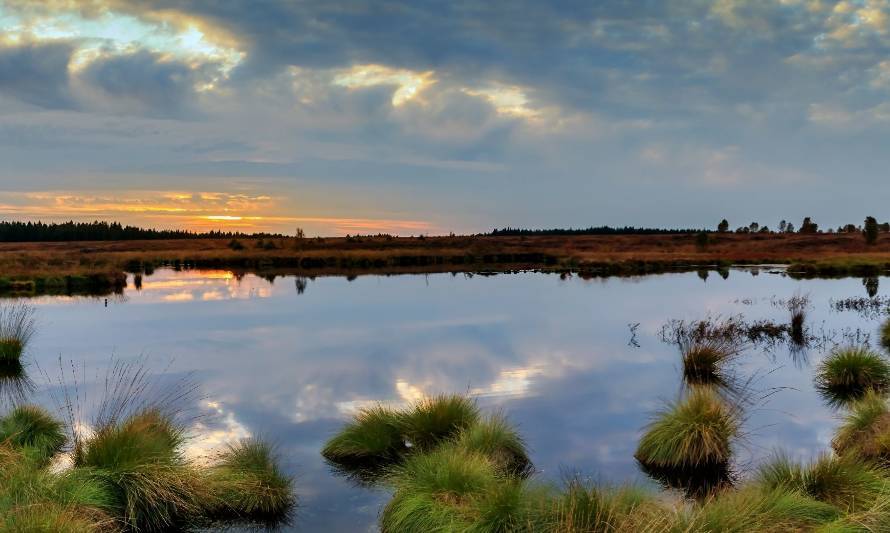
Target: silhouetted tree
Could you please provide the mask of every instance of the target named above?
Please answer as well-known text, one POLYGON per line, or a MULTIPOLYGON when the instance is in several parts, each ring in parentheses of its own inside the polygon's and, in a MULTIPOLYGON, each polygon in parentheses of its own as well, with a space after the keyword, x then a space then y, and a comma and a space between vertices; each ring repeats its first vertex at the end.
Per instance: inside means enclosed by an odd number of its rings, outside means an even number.
POLYGON ((805 217, 802 223, 800 228, 799 233, 806 234, 814 234, 818 232, 818 224, 813 222, 810 217, 805 217))
POLYGON ((720 233, 724 233, 728 231, 729 229, 729 222, 725 219, 723 219, 718 225, 716 230, 720 233))
POLYGON ((863 232, 867 245, 873 245, 877 242, 879 233, 879 229, 877 220, 873 216, 869 216, 865 219, 863 232))

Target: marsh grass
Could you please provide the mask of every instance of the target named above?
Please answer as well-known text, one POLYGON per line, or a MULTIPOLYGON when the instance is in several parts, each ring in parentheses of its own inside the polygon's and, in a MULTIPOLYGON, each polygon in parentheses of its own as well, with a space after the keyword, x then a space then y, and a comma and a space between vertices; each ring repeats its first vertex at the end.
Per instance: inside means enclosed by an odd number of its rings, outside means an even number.
POLYGON ((484 419, 469 427, 462 430, 456 438, 455 442, 458 447, 467 450, 481 453, 492 459, 500 471, 506 475, 521 478, 529 476, 533 471, 533 466, 528 454, 526 444, 518 432, 514 429, 503 415, 495 414, 484 419))
POLYGON ((497 490, 498 479, 496 466, 486 455, 452 446, 442 446, 431 451, 412 455, 392 470, 388 477, 389 482, 395 490, 394 496, 381 515, 380 525, 383 532, 408 532, 458 530, 470 530, 474 523, 472 510, 475 498, 480 498, 497 490))
POLYGON ((63 424, 41 407, 30 405, 23 405, 16 408, 0 419, 0 441, 22 450, 28 455, 41 463, 45 463, 62 450, 67 440, 63 424))
POLYGON ((204 513, 212 521, 238 520, 261 524, 270 528, 289 524, 296 501, 292 487, 292 479, 281 471, 276 459, 272 446, 263 441, 255 439, 245 439, 236 444, 230 445, 222 452, 214 465, 210 468, 207 478, 213 496, 210 506, 204 513))
POLYGON ((641 489, 634 487, 620 487, 616 488, 600 487, 573 477, 569 480, 563 491, 551 499, 551 509, 544 530, 553 532, 574 533, 602 533, 633 530, 642 525, 653 526, 659 521, 657 517, 663 514, 654 504, 651 495, 641 489))
POLYGON ((805 325, 809 303, 809 297, 805 295, 796 294, 787 300, 787 307, 790 314, 790 337, 792 344, 801 347, 806 345, 806 334, 805 325))
POLYGON ((418 402, 411 408, 398 414, 399 423, 402 433, 410 446, 420 449, 430 449, 446 440, 454 437, 461 431, 470 427, 478 421, 480 416, 478 407, 474 401, 464 396, 456 395, 441 395, 424 399, 418 402))
POLYGON ((784 489, 798 492, 818 501, 824 502, 834 506, 845 513, 862 511, 869 508, 879 499, 890 496, 890 482, 879 468, 857 457, 849 454, 842 456, 823 455, 810 464, 806 465, 792 461, 786 455, 780 455, 761 467, 757 479, 761 485, 771 490, 784 489))
POLYGON ((881 394, 885 393, 890 387, 890 365, 881 355, 861 346, 855 347, 839 348, 832 351, 822 362, 817 370, 815 378, 815 387, 829 405, 836 406, 846 405, 863 397, 867 392, 871 391, 881 394))
MULTIPOLYGON (((362 484, 375 484, 388 466, 400 463, 407 456, 418 451, 429 450, 455 437, 477 423, 480 417, 478 408, 473 400, 457 395, 443 395, 424 399, 404 409, 395 409, 380 405, 362 409, 346 426, 325 444, 322 454, 334 470, 362 484)), ((487 434, 482 430, 474 437, 481 446, 485 438, 495 438, 494 432, 500 428, 492 426, 487 434)), ((501 427, 504 446, 513 446, 504 453, 520 450, 517 442, 507 443, 506 427, 501 427)))
POLYGON ((890 319, 886 319, 881 326, 879 331, 880 343, 886 352, 890 353, 890 319))
POLYGON ((28 375, 23 364, 18 360, 7 360, 5 361, 0 361, 0 406, 6 405, 13 406, 23 403, 35 389, 35 385, 28 375))
POLYGON ((886 401, 882 396, 870 390, 864 397, 852 403, 832 442, 833 449, 840 455, 853 455, 870 461, 886 462, 890 457, 890 412, 886 401))
POLYGON ((326 443, 322 450, 322 455, 335 471, 361 484, 374 484, 382 474, 385 467, 399 461, 408 449, 401 431, 400 419, 396 411, 381 405, 361 409, 351 422, 326 443))
POLYGON ((638 445, 635 457, 644 471, 668 487, 685 489, 690 496, 700 496, 731 482, 730 462, 732 458, 732 441, 740 435, 740 417, 736 409, 726 404, 712 387, 695 387, 683 398, 658 414, 655 420, 650 423, 638 445))
POLYGON ((27 347, 35 331, 35 308, 21 301, 9 304, 0 304, 0 361, 10 361, 20 359, 27 347))
POLYGON ((202 483, 197 470, 184 459, 179 449, 183 441, 183 432, 169 416, 156 409, 139 412, 120 422, 97 427, 94 434, 77 442, 72 455, 74 467, 92 469, 96 478, 100 480, 113 495, 116 513, 130 529, 149 531, 162 531, 184 525, 191 516, 198 513, 202 501, 206 499, 206 484, 202 483))
POLYGON ((739 355, 741 350, 735 342, 721 338, 708 338, 681 345, 684 383, 691 386, 707 385, 730 391, 738 389, 738 384, 728 368, 734 359, 739 355))
POLYGON ((716 493, 699 505, 661 526, 643 529, 647 531, 664 531, 674 533, 728 533, 810 531, 815 527, 829 522, 839 517, 840 513, 836 508, 828 504, 816 501, 799 493, 785 489, 762 490, 758 487, 750 486, 737 490, 729 490, 716 493))
POLYGON ((42 467, 24 452, 4 443, 0 445, 0 531, 21 532, 83 532, 114 531, 118 529, 118 525, 107 511, 112 505, 111 495, 92 478, 73 471, 54 473, 42 467))

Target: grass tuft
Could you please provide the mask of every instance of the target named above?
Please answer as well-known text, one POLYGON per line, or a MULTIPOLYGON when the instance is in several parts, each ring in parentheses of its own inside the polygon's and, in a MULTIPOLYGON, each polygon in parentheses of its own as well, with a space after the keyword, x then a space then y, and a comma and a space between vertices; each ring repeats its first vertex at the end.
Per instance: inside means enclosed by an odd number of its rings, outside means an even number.
POLYGON ((683 378, 685 383, 689 385, 711 385, 723 388, 731 387, 732 380, 727 372, 726 365, 739 354, 739 349, 732 341, 720 338, 707 338, 687 344, 683 349, 683 378))
POLYGON ((183 442, 182 431, 169 417, 155 408, 137 413, 120 423, 97 428, 95 434, 76 443, 73 455, 75 468, 91 468, 95 477, 114 495, 115 514, 130 528, 147 531, 161 531, 180 526, 196 514, 207 490, 197 471, 183 459, 178 449, 183 442))
POLYGON ((816 372, 815 383, 816 388, 829 404, 835 406, 846 405, 861 398, 868 392, 885 393, 890 387, 890 364, 880 355, 864 347, 848 347, 833 350, 825 360, 823 360, 816 372))
POLYGON ((791 460, 786 456, 780 455, 760 468, 758 481, 765 487, 771 490, 782 488, 798 492, 818 501, 830 504, 846 513, 865 510, 883 496, 890 494, 890 486, 880 471, 874 466, 852 455, 838 456, 824 455, 809 465, 802 465, 791 460))
POLYGON ((0 305, 0 361, 14 361, 20 359, 35 332, 35 308, 25 303, 17 302, 16 303, 0 305))
POLYGON ((61 451, 67 440, 63 424, 54 418, 43 408, 31 405, 24 405, 14 409, 0 420, 0 442, 5 442, 17 448, 25 450, 28 455, 41 462, 47 462, 57 453, 61 451))
POLYGON ((890 458, 890 410, 885 399, 873 391, 869 391, 864 397, 852 403, 849 412, 845 417, 832 442, 833 449, 840 455, 854 455, 870 461, 887 462, 890 458))
POLYGON ((399 415, 392 409, 382 406, 376 406, 363 409, 335 436, 326 443, 322 451, 324 458, 338 470, 357 480, 371 482, 379 476, 383 467, 398 461, 407 449, 402 434, 399 415))
POLYGON ((263 524, 270 528, 288 524, 296 501, 292 488, 292 480, 282 472, 274 456, 273 448, 267 443, 254 439, 246 439, 229 446, 221 455, 217 463, 210 470, 208 479, 213 491, 213 502, 207 512, 208 517, 213 520, 225 520, 238 519, 263 524))
POLYGON ((502 415, 493 415, 463 430, 456 438, 456 445, 463 449, 484 454, 493 460, 498 467, 505 475, 523 478, 531 474, 533 470, 533 466, 528 454, 524 440, 502 415))
POLYGON ((470 427, 479 420, 479 409, 473 400, 460 395, 443 395, 425 399, 420 401, 407 411, 399 414, 399 425, 406 440, 413 447, 423 450, 430 449, 446 440, 454 437, 461 431, 470 427))
POLYGON ((691 495, 701 495, 730 481, 729 463, 732 457, 732 442, 739 434, 740 425, 737 414, 724 403, 716 392, 711 387, 696 387, 689 392, 685 398, 661 412, 648 428, 638 445, 635 457, 643 470, 667 486, 686 489, 691 495))

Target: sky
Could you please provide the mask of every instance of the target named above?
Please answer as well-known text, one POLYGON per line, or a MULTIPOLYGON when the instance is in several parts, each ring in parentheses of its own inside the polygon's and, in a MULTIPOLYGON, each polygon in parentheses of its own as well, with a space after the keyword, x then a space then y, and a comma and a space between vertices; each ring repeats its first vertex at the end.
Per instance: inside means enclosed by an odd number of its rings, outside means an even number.
POLYGON ((574 227, 606 224, 673 227, 713 227, 724 217, 735 227, 755 221, 771 227, 808 216, 827 227, 860 222, 868 215, 890 219, 890 0, 582 0, 397 1, 287 0, 0 0, 0 218, 22 220, 110 220, 157 227, 275 231, 328 235, 384 232, 407 235, 486 231, 496 227, 574 227))

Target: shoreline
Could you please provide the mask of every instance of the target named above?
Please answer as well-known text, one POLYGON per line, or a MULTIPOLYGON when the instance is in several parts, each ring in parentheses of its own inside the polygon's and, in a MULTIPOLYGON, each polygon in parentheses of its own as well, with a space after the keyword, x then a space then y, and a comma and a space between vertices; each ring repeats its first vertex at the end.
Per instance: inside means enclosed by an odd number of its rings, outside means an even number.
POLYGON ((734 266, 784 265, 788 275, 797 278, 826 277, 868 277, 890 272, 890 239, 882 239, 877 245, 867 246, 859 234, 791 234, 745 235, 713 233, 707 247, 696 246, 695 235, 548 236, 366 237, 311 239, 240 239, 236 250, 231 240, 107 241, 33 243, 0 243, 0 296, 77 295, 106 295, 124 292, 128 274, 150 275, 157 268, 192 269, 220 269, 246 273, 306 276, 339 275, 343 276, 464 272, 510 272, 520 270, 573 273, 583 277, 637 276, 662 273, 725 269, 734 266))

